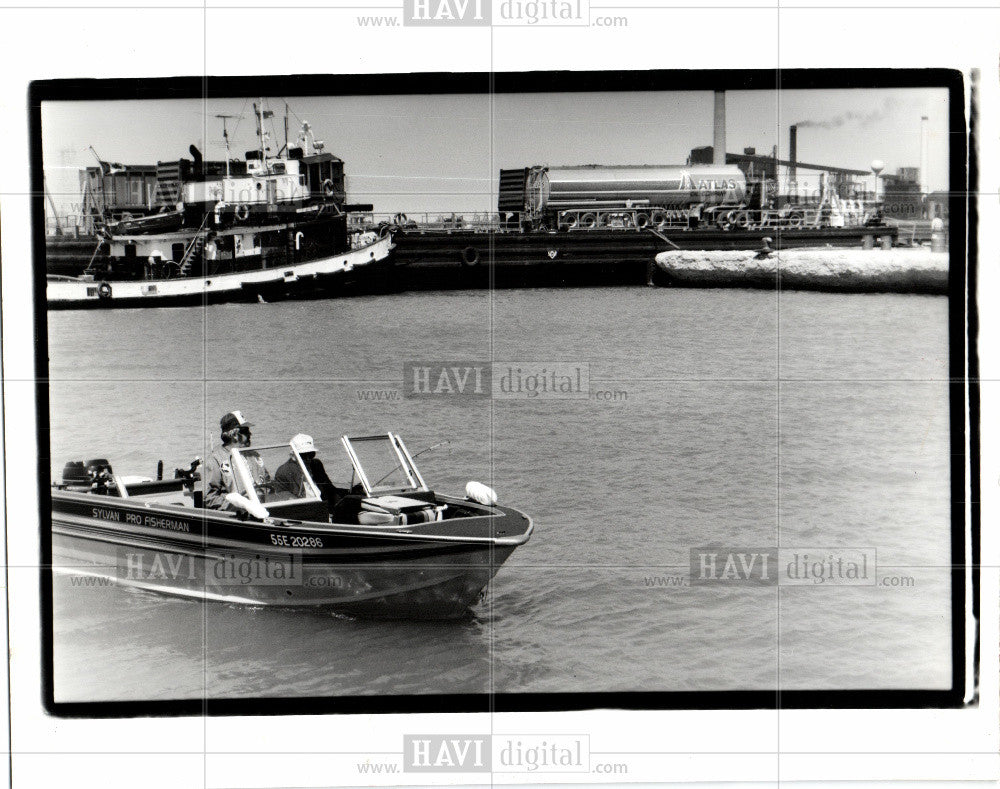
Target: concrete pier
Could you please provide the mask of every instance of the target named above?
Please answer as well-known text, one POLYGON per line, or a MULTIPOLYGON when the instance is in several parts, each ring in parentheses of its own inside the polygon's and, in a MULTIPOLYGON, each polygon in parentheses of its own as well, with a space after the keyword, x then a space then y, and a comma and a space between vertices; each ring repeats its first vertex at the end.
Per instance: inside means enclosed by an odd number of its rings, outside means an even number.
POLYGON ((745 251, 727 250, 706 251, 678 250, 660 253, 655 257, 658 270, 657 284, 696 287, 751 287, 797 289, 856 292, 883 292, 947 294, 949 278, 949 254, 921 248, 894 248, 889 250, 825 249, 794 249, 777 251, 767 255, 745 251))

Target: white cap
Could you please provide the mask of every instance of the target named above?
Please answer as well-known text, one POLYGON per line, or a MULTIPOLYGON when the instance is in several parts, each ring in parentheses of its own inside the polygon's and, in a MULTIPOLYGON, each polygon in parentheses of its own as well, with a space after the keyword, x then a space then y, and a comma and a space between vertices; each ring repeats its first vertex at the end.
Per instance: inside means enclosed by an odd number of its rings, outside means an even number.
POLYGON ((312 437, 306 434, 296 434, 291 440, 291 447, 300 453, 316 451, 312 437))

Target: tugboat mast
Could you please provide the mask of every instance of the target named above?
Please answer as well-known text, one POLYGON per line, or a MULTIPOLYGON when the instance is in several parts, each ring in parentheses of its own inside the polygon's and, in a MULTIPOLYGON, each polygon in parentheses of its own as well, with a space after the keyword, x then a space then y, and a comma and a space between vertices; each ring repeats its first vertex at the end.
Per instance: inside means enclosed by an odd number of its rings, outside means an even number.
POLYGON ((218 114, 215 117, 223 120, 223 134, 226 150, 226 179, 230 178, 230 161, 231 157, 230 152, 230 141, 227 130, 227 120, 237 117, 233 115, 218 114))
POLYGON ((263 127, 264 120, 273 116, 273 111, 263 109, 263 99, 261 98, 259 107, 256 103, 253 105, 257 129, 257 133, 259 140, 262 166, 267 172, 267 164, 265 140, 265 133, 263 127))

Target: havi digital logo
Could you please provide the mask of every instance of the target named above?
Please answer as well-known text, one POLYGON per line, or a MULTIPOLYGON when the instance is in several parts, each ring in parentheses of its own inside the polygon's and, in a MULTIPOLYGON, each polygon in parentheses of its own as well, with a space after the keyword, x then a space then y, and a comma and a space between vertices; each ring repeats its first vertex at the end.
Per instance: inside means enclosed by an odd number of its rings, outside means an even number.
POLYGON ((491 738, 487 735, 404 735, 404 771, 411 772, 489 772, 491 763, 491 738))
POLYGON ((491 0, 404 0, 404 26, 442 26, 446 25, 465 26, 490 26, 492 19, 491 0))

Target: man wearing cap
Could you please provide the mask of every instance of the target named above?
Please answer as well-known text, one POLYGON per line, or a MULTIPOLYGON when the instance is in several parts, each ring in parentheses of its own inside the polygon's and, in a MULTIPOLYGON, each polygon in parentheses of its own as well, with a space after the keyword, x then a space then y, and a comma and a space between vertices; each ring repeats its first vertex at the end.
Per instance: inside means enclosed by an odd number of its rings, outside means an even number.
MULTIPOLYGON (((306 434, 297 434, 291 441, 291 445, 301 458, 312 479, 320 490, 321 496, 331 509, 335 505, 341 494, 329 478, 322 463, 316 456, 316 450, 312 437, 306 434)), ((308 492, 303 473, 294 455, 276 470, 274 479, 276 491, 287 491, 297 498, 305 497, 308 492)))
MULTIPOLYGON (((222 446, 214 449, 209 456, 205 466, 205 483, 203 505, 207 508, 234 511, 240 509, 227 499, 227 494, 238 493, 235 474, 231 466, 231 447, 250 447, 251 433, 250 429, 253 425, 244 418, 239 410, 225 414, 220 421, 222 446)), ((270 478, 261 458, 254 453, 243 453, 255 487, 262 487, 270 478)), ((262 488, 258 493, 263 500, 262 488)))

